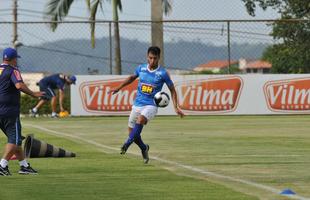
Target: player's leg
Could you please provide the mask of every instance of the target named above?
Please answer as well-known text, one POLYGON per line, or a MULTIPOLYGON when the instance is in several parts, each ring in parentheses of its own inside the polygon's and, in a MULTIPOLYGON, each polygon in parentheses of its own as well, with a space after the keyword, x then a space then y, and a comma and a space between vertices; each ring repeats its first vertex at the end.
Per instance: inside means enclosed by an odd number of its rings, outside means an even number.
MULTIPOLYGON (((4 150, 2 158, 0 161, 0 175, 3 176, 10 176, 11 174, 8 167, 9 161, 9 160, 15 153, 15 145, 13 144, 7 143, 4 148, 4 150)), ((0 127, 4 134, 7 136, 9 142, 12 138, 10 140, 10 136, 7 132, 8 120, 8 118, 0 118, 0 127)))
POLYGON ((20 125, 19 121, 19 117, 9 117, 4 120, 2 120, 2 128, 1 128, 6 135, 8 139, 7 143, 5 146, 4 152, 1 160, 0 161, 0 171, 1 175, 6 176, 11 175, 8 167, 9 161, 12 156, 17 153, 16 148, 17 150, 17 143, 21 143, 20 125))
POLYGON ((126 147, 128 148, 135 139, 137 142, 138 143, 142 143, 141 148, 143 150, 147 149, 146 148, 146 144, 145 146, 141 138, 141 133, 144 125, 150 120, 156 116, 158 108, 154 106, 149 105, 140 108, 134 107, 131 113, 128 126, 132 129, 127 140, 124 145, 125 149, 126 147), (140 113, 137 117, 136 121, 135 119, 135 113, 140 113), (135 125, 134 123, 135 120, 135 125))
POLYGON ((134 139, 138 139, 142 131, 143 127, 147 122, 147 120, 143 115, 139 115, 135 124, 126 141, 123 145, 121 149, 121 154, 124 154, 132 143, 136 140, 134 139))
MULTIPOLYGON (((139 137, 134 139, 134 143, 138 144, 137 145, 141 150, 142 151, 146 149, 145 147, 147 146, 143 143, 141 136, 139 137)), ((130 134, 133 128, 129 127, 128 128, 128 136, 130 134)))
MULTIPOLYGON (((3 157, 0 161, 0 176, 9 176, 10 174, 10 173, 7 166, 8 164, 8 160, 4 160, 3 157)), ((3 123, 5 119, 0 117, 0 128, 3 132, 4 133, 5 131, 3 123)), ((4 151, 6 151, 5 149, 4 151)))
POLYGON ((36 106, 32 109, 35 113, 36 112, 40 109, 40 107, 44 105, 46 101, 45 99, 40 99, 36 106))
MULTIPOLYGON (((132 110, 129 117, 128 124, 128 134, 129 136, 131 132, 135 125, 137 120, 140 115, 141 109, 142 109, 141 107, 137 107, 134 106, 133 105, 132 110)), ((145 149, 145 145, 141 139, 141 137, 137 138, 134 138, 134 142, 138 145, 141 150, 145 149)))
POLYGON ((38 172, 30 166, 30 165, 27 161, 24 156, 24 151, 23 153, 22 146, 20 145, 18 145, 16 149, 16 154, 15 152, 16 157, 19 161, 20 167, 20 169, 18 173, 21 174, 38 174, 38 172))
POLYGON ((30 116, 35 117, 38 111, 41 107, 42 106, 54 96, 52 95, 55 95, 53 91, 49 88, 45 87, 41 85, 39 85, 40 89, 40 91, 45 92, 45 95, 42 97, 41 97, 39 101, 34 108, 31 109, 29 113, 30 113, 30 116))
POLYGON ((21 126, 19 117, 18 116, 15 126, 18 129, 14 131, 18 132, 17 133, 18 139, 16 139, 16 146, 15 153, 17 160, 19 160, 20 169, 18 173, 21 174, 37 174, 37 171, 32 168, 25 158, 24 153, 22 149, 22 136, 21 132, 22 128, 21 126))
POLYGON ((53 118, 57 118, 58 116, 56 111, 57 99, 56 93, 51 88, 47 88, 47 90, 46 90, 48 95, 47 98, 52 101, 51 102, 52 115, 51 117, 53 118))
POLYGON ((130 145, 135 141, 141 149, 143 158, 144 158, 144 162, 147 163, 149 159, 148 155, 149 145, 144 144, 144 143, 141 137, 141 133, 144 125, 150 120, 155 117, 155 116, 157 113, 157 107, 153 106, 145 106, 141 108, 140 109, 140 114, 137 118, 135 125, 133 126, 133 124, 129 122, 129 127, 133 127, 130 132, 127 140, 122 147, 121 152, 121 154, 124 154, 127 150, 130 145))
POLYGON ((30 117, 36 117, 37 113, 41 106, 45 104, 46 100, 42 99, 40 99, 38 103, 37 102, 36 106, 29 110, 29 113, 30 117))
MULTIPOLYGON (((132 106, 132 108, 131 112, 129 116, 128 123, 128 132, 129 130, 128 138, 132 137, 133 135, 131 134, 133 130, 137 120, 140 115, 141 107, 132 106)), ((121 148, 121 152, 119 153, 124 154, 125 154, 129 146, 128 144, 128 146, 124 144, 123 144, 121 148)))
MULTIPOLYGON (((147 123, 148 122, 156 116, 158 109, 157 107, 153 106, 145 106, 143 110, 141 111, 141 115, 145 117, 147 119, 147 123)), ((150 148, 148 144, 145 144, 143 150, 141 147, 141 151, 144 163, 147 164, 149 160, 149 156, 148 153, 150 148)), ((138 139, 143 143, 141 136, 140 134, 137 138, 138 139)))
POLYGON ((9 161, 10 158, 14 155, 16 150, 16 146, 15 144, 7 143, 5 146, 4 153, 2 158, 8 161, 9 161))
POLYGON ((17 159, 19 160, 19 165, 20 163, 21 168, 19 172, 21 174, 36 174, 37 172, 33 169, 30 166, 26 160, 25 160, 23 151, 21 145, 22 145, 21 126, 19 117, 13 117, 11 118, 7 118, 7 119, 4 125, 4 131, 7 136, 8 140, 8 143, 6 144, 5 151, 2 158, 0 162, 0 166, 3 168, 7 168, 8 170, 8 162, 11 157, 15 154, 17 159))
POLYGON ((56 108, 57 103, 57 99, 56 96, 53 96, 51 100, 52 115, 53 119, 55 117, 57 117, 56 108))

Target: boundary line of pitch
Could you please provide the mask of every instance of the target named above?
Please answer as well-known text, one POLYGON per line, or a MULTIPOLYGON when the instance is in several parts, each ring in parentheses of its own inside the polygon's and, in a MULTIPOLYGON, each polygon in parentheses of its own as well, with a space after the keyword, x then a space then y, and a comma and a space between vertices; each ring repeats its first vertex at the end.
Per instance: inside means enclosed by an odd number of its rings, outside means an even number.
MULTIPOLYGON (((240 183, 258 188, 267 191, 271 192, 275 194, 280 194, 281 190, 255 182, 241 179, 219 174, 217 173, 211 172, 206 169, 202 169, 188 165, 160 158, 155 156, 151 156, 150 158, 157 161, 168 164, 172 165, 194 172, 207 176, 211 177, 215 177, 221 179, 225 179, 231 181, 240 183)), ((38 129, 47 132, 47 134, 70 138, 85 142, 86 143, 91 144, 97 147, 103 148, 114 151, 119 151, 119 148, 117 148, 109 146, 90 140, 83 138, 79 136, 73 135, 66 133, 53 130, 41 126, 25 123, 22 125, 38 129)), ((306 200, 310 200, 310 198, 305 197, 297 195, 289 195, 285 197, 287 197, 293 199, 306 200)), ((140 156, 140 154, 132 153, 133 152, 128 152, 129 154, 136 155, 140 156)), ((100 150, 105 153, 109 153, 111 152, 101 149, 100 150)))

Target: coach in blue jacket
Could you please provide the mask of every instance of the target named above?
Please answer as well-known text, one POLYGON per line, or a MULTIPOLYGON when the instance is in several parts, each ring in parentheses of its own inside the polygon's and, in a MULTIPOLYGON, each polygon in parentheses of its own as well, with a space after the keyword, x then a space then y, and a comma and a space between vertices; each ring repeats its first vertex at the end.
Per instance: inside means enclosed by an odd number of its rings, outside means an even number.
POLYGON ((21 91, 33 97, 39 97, 43 96, 44 92, 34 92, 29 89, 24 83, 22 77, 18 68, 17 67, 17 58, 19 57, 15 49, 11 48, 6 48, 3 52, 3 62, 0 66, 0 129, 4 132, 8 139, 4 152, 2 159, 0 161, 0 176, 10 176, 11 174, 8 167, 8 162, 14 154, 19 161, 20 167, 19 174, 37 174, 37 171, 32 168, 29 163, 25 159, 23 151, 21 147, 22 141, 21 129, 20 116, 20 91, 21 91))

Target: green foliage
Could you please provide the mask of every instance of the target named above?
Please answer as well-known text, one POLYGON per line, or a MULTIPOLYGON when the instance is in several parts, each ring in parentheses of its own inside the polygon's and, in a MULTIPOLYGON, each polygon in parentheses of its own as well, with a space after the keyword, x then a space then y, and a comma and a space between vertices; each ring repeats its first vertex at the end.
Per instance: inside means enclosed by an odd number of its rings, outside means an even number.
POLYGON ((219 74, 236 74, 240 73, 240 70, 238 64, 234 64, 230 66, 230 69, 226 68, 220 70, 219 74))
MULTIPOLYGON (((24 114, 28 114, 30 109, 34 107, 38 102, 39 100, 28 95, 24 94, 22 94, 20 104, 21 102, 21 113, 24 114)), ((69 87, 68 90, 66 87, 65 94, 65 98, 63 104, 64 104, 64 108, 70 113, 70 91, 69 87)), ((40 108, 38 112, 40 115, 43 114, 49 114, 53 111, 51 111, 51 106, 50 102, 51 101, 47 102, 40 108)), ((57 109, 59 109, 59 102, 57 98, 57 109)), ((59 110, 56 111, 59 112, 59 110)))
POLYGON ((198 72, 198 74, 216 74, 212 71, 208 70, 203 70, 205 71, 198 72))
POLYGON ((273 31, 271 35, 280 43, 275 45, 274 45, 267 49, 263 56, 264 59, 272 63, 272 72, 277 73, 310 73, 310 20, 310 5, 309 0, 270 0, 266 1, 258 0, 241 0, 244 2, 249 14, 253 16, 255 15, 256 5, 257 4, 264 9, 271 7, 281 13, 281 18, 287 21, 278 21, 273 24, 273 31), (301 19, 304 21, 294 21, 290 19, 301 19))
POLYGON ((289 47, 283 44, 280 44, 267 48, 263 55, 263 60, 264 60, 268 61, 273 64, 271 71, 273 73, 309 73, 309 66, 303 64, 302 58, 301 60, 302 54, 297 53, 289 47))
POLYGON ((197 72, 195 71, 184 74, 185 75, 196 75, 211 74, 215 74, 215 73, 209 70, 203 70, 205 71, 201 71, 197 72))

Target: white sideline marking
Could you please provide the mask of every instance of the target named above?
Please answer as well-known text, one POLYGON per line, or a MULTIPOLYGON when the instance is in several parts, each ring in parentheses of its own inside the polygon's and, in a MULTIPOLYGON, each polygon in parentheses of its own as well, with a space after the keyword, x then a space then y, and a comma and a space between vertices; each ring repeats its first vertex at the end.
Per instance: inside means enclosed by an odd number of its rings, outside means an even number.
MULTIPOLYGON (((160 162, 172 165, 194 172, 202 174, 206 176, 219 178, 241 183, 261 189, 277 194, 281 194, 281 190, 268 186, 250 181, 245 180, 228 176, 208 171, 207 169, 201 169, 188 165, 187 165, 172 161, 163 159, 158 157, 151 156, 150 158, 154 160, 156 160, 160 162)), ((23 125, 31 127, 48 132, 50 132, 47 134, 55 135, 63 137, 67 137, 82 141, 96 146, 99 147, 104 148, 115 151, 119 151, 119 148, 112 147, 98 143, 94 141, 90 140, 74 135, 45 128, 41 126, 30 124, 26 124, 24 123, 23 125)), ((305 197, 297 195, 286 195, 286 197, 293 199, 306 200, 310 200, 310 198, 305 197)), ((141 155, 135 153, 127 152, 134 155, 141 155)), ((102 150, 103 152, 108 153, 110 153, 109 152, 102 150)))
POLYGON ((280 154, 276 155, 272 155, 268 154, 270 155, 265 154, 267 155, 260 154, 262 155, 254 154, 240 154, 238 155, 217 155, 216 157, 232 158, 237 157, 237 158, 240 157, 264 157, 262 158, 267 157, 272 157, 270 158, 275 157, 300 157, 304 155, 295 154, 289 155, 282 155, 280 154))

